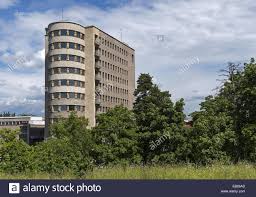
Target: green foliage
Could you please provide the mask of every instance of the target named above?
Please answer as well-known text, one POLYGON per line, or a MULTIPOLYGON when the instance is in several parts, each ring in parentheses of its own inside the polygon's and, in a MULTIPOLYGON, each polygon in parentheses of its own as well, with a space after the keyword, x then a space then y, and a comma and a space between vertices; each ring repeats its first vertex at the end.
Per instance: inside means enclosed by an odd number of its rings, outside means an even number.
POLYGON ((130 164, 139 163, 141 159, 138 153, 138 144, 136 130, 136 123, 135 118, 133 113, 126 108, 122 106, 117 106, 114 108, 109 110, 107 113, 101 114, 97 117, 97 126, 92 130, 94 142, 94 147, 92 153, 94 158, 97 165, 116 164, 130 164))
POLYGON ((2 129, 4 130, 0 130, 0 170, 4 172, 12 173, 23 172, 33 169, 33 165, 31 164, 33 152, 33 149, 27 144, 23 141, 18 139, 19 132, 16 130, 6 129, 2 129))
POLYGON ((84 159, 83 156, 80 151, 75 150, 67 137, 62 139, 49 139, 48 141, 40 143, 40 144, 35 147, 35 152, 37 153, 35 156, 35 165, 37 166, 37 170, 40 172, 44 172, 48 173, 59 174, 65 173, 66 171, 70 171, 76 174, 85 173, 87 169, 89 166, 89 160, 84 159))
POLYGON ((139 144, 144 163, 152 162, 156 163, 161 162, 175 162, 179 158, 185 159, 183 156, 179 157, 176 152, 185 151, 184 154, 186 154, 188 146, 184 149, 184 142, 186 142, 185 137, 187 130, 183 129, 184 120, 185 116, 183 112, 184 103, 183 98, 174 104, 170 98, 171 96, 168 91, 161 91, 157 85, 153 84, 152 77, 148 74, 141 74, 138 79, 137 84, 138 82, 137 88, 135 91, 136 100, 135 102, 133 111, 134 111, 138 128, 139 140, 139 144), (150 149, 150 144, 152 145, 150 149))
POLYGON ((82 176, 88 172, 92 167, 92 160, 89 154, 92 145, 91 142, 91 137, 90 130, 87 129, 88 123, 87 119, 77 117, 76 114, 71 114, 68 119, 64 119, 52 125, 51 130, 53 136, 46 141, 38 144, 34 146, 30 146, 20 139, 18 140, 19 132, 14 130, 8 129, 0 130, 0 154, 1 158, 0 163, 0 170, 4 172, 13 173, 19 173, 28 171, 33 172, 39 172, 59 174, 69 171, 79 176, 82 176))
MULTIPOLYGON (((157 85, 152 82, 152 77, 148 74, 141 74, 138 79, 138 84, 134 94, 136 98, 132 111, 122 106, 117 106, 105 113, 97 116, 97 126, 93 128, 88 128, 88 120, 71 113, 69 117, 61 119, 50 127, 51 137, 45 141, 31 147, 18 138, 20 133, 14 130, 6 129, 0 130, 0 172, 5 173, 36 173, 65 174, 70 172, 76 176, 83 177, 89 173, 93 166, 121 165, 124 170, 129 165, 152 164, 159 165, 189 163, 204 165, 213 164, 217 162, 228 164, 241 161, 256 162, 256 64, 253 58, 250 63, 241 68, 237 65, 230 63, 225 73, 227 77, 216 96, 208 96, 201 104, 200 110, 191 114, 193 121, 192 128, 185 128, 184 123, 185 116, 183 110, 185 104, 183 98, 176 102, 172 102, 170 93, 166 91, 161 91, 157 85)), ((142 170, 143 176, 147 177, 146 171, 142 170)))
POLYGON ((193 157, 193 162, 209 163, 215 160, 234 161, 246 160, 255 162, 255 157, 256 151, 255 147, 256 143, 255 138, 256 140, 256 83, 255 79, 256 73, 256 65, 253 58, 250 63, 245 65, 244 69, 242 69, 237 65, 230 63, 226 71, 228 79, 225 82, 218 95, 214 97, 212 96, 207 97, 205 101, 201 103, 201 111, 192 113, 193 120, 194 122, 192 139, 194 152, 193 157))

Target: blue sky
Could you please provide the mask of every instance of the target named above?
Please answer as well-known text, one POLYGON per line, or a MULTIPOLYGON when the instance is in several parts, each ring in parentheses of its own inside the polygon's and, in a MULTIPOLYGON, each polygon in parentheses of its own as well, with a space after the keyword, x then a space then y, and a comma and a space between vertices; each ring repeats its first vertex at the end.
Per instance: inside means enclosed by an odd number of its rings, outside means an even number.
POLYGON ((149 73, 154 76, 154 80, 162 89, 171 91, 173 101, 185 97, 186 105, 186 114, 199 109, 199 104, 208 94, 215 94, 213 90, 217 85, 218 71, 226 66, 228 61, 246 63, 251 57, 255 57, 256 45, 255 46, 256 34, 255 20, 256 16, 256 2, 252 0, 217 0, 213 1, 197 0, 93 0, 43 0, 39 1, 31 0, 0 0, 0 7, 0 111, 9 111, 19 113, 30 113, 41 116, 44 112, 44 40, 45 28, 51 22, 61 20, 61 10, 64 9, 64 20, 80 23, 85 26, 90 25, 95 25, 119 39, 122 30, 123 40, 136 50, 136 77, 141 73, 149 73))

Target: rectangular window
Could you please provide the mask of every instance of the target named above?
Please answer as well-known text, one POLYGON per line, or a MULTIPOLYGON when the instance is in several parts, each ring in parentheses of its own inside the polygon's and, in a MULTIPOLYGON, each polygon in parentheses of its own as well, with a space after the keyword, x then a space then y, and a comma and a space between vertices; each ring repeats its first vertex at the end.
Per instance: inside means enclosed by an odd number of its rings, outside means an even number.
POLYGON ((76 111, 80 111, 80 106, 78 105, 76 106, 74 107, 76 107, 76 111))
POLYGON ((66 29, 62 29, 61 32, 61 36, 67 36, 67 30, 66 29))
POLYGON ((58 43, 54 43, 54 45, 53 43, 54 49, 58 49, 59 47, 58 48, 58 43))
POLYGON ((58 74, 58 68, 53 68, 53 72, 54 74, 58 74))
POLYGON ((74 111, 75 109, 75 105, 69 105, 69 111, 74 111))
POLYGON ((54 80, 53 83, 54 86, 58 86, 59 85, 58 80, 54 80))
POLYGON ((73 55, 69 55, 69 59, 70 61, 74 61, 75 60, 75 56, 73 55))
POLYGON ((68 68, 65 67, 61 68, 61 73, 67 73, 67 69, 68 68))
POLYGON ((80 50, 81 45, 79 44, 77 44, 77 49, 80 50))
POLYGON ((69 48, 70 48, 74 49, 75 47, 75 43, 69 43, 69 48))
POLYGON ((59 30, 55 30, 54 32, 54 36, 59 36, 59 30))
POLYGON ((80 32, 77 32, 77 37, 80 38, 80 32))
POLYGON ((75 35, 75 31, 71 30, 69 30, 69 36, 75 36, 74 33, 75 35))
POLYGON ((56 105, 53 106, 53 111, 59 111, 59 107, 56 105))
POLYGON ((65 54, 61 54, 61 60, 63 61, 67 60, 67 55, 65 54))
POLYGON ((69 94, 69 98, 75 98, 75 93, 71 92, 69 94))
POLYGON ((59 98, 59 93, 55 93, 53 94, 54 98, 55 99, 59 98))
POLYGON ((81 61, 81 59, 78 55, 76 60, 78 61, 76 62, 79 62, 81 61))
POLYGON ((67 43, 65 42, 61 42, 61 48, 67 48, 67 43))
POLYGON ((60 107, 60 111, 67 111, 67 106, 65 105, 61 105, 60 107))
POLYGON ((75 68, 69 68, 69 73, 75 73, 75 68))
POLYGON ((67 80, 61 80, 61 86, 67 86, 67 80))
POLYGON ((65 92, 61 92, 61 98, 67 98, 67 93, 65 92))
POLYGON ((73 80, 69 80, 69 86, 75 86, 75 81, 73 80))

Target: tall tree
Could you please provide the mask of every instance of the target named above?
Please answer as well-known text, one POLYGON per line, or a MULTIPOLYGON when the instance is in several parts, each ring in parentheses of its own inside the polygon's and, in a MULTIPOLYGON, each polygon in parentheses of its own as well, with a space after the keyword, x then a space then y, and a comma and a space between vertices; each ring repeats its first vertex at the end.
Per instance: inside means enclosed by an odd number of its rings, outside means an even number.
POLYGON ((94 142, 94 147, 92 153, 95 159, 96 165, 119 164, 129 164, 140 163, 141 159, 138 150, 138 144, 136 130, 136 123, 135 118, 133 113, 126 108, 122 106, 117 106, 105 113, 97 116, 97 125, 92 131, 94 142))
POLYGON ((184 103, 183 99, 179 100, 175 105, 171 100, 171 94, 167 91, 161 91, 156 84, 152 83, 152 77, 148 74, 141 74, 137 81, 137 88, 134 94, 136 98, 133 110, 135 114, 138 127, 139 140, 141 153, 144 163, 153 162, 158 162, 159 160, 163 160, 171 162, 177 160, 175 152, 181 144, 179 142, 183 127, 184 121, 185 116, 183 112, 184 103))

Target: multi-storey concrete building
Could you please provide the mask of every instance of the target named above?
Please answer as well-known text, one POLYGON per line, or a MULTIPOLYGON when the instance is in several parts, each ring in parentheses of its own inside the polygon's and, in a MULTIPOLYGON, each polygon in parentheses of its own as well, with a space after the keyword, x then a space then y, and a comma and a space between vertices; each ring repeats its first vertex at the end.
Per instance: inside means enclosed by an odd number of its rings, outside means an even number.
POLYGON ((79 116, 85 116, 89 121, 90 126, 95 126, 95 117, 97 113, 105 112, 109 109, 117 105, 124 105, 131 110, 134 99, 133 94, 135 86, 135 58, 134 49, 94 26, 89 26, 85 27, 76 23, 68 22, 55 22, 50 24, 46 29, 45 44, 46 53, 45 57, 45 77, 46 95, 45 102, 46 138, 49 124, 60 117, 68 117, 70 111, 76 111, 79 116))

